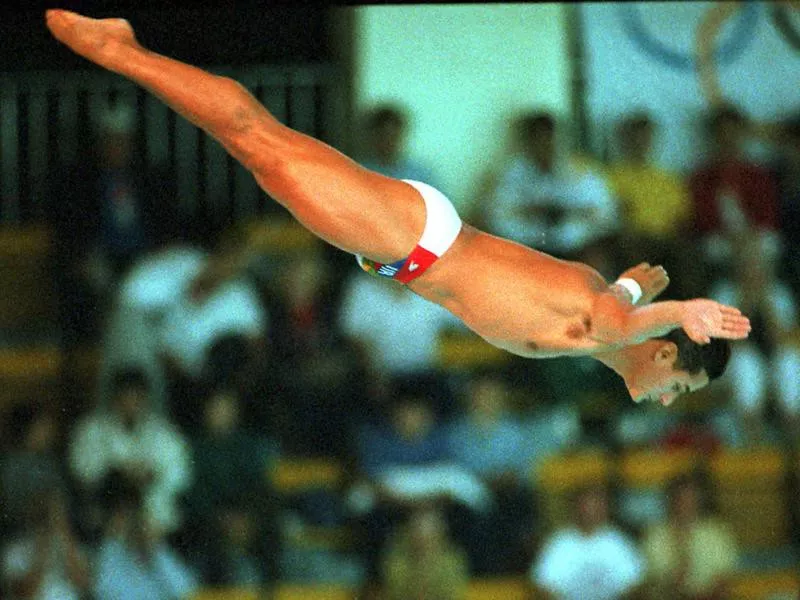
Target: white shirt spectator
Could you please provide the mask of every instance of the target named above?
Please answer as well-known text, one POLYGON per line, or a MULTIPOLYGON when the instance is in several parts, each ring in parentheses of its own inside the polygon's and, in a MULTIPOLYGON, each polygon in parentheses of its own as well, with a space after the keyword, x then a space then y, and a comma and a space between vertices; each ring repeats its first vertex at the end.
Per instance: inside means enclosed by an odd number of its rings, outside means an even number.
POLYGON ((339 325, 344 334, 365 342, 374 353, 373 361, 377 367, 392 375, 431 370, 436 368, 438 341, 440 334, 448 327, 464 327, 460 320, 443 308, 427 301, 405 288, 395 289, 398 284, 360 273, 351 279, 344 293, 339 315, 339 325))
POLYGON ((619 224, 617 206, 604 181, 597 175, 591 172, 580 172, 567 166, 560 166, 552 173, 543 172, 528 160, 516 156, 501 176, 493 197, 487 207, 487 222, 491 232, 534 248, 557 253, 570 253, 579 251, 594 241, 616 230, 619 224), (525 214, 525 209, 533 207, 550 207, 563 211, 563 217, 552 224, 545 218, 525 214))
MULTIPOLYGON (((45 570, 40 587, 29 600, 80 600, 82 594, 70 581, 66 574, 64 564, 65 559, 63 549, 57 544, 50 544, 50 555, 45 560, 45 570)), ((29 536, 10 542, 4 550, 3 556, 2 577, 5 582, 12 582, 24 579, 31 573, 39 559, 36 555, 37 543, 33 536, 29 536)), ((11 595, 8 600, 15 600, 17 596, 11 595)))
POLYGON ((161 341, 162 346, 171 357, 175 359, 184 371, 196 377, 201 374, 206 361, 208 352, 215 341, 227 335, 240 334, 249 338, 255 338, 264 335, 267 325, 267 315, 253 286, 247 282, 240 280, 232 280, 222 284, 204 301, 197 303, 185 296, 169 310, 164 318, 161 341))
POLYGON ((200 250, 189 246, 174 246, 149 255, 137 262, 121 283, 120 294, 120 301, 123 305, 137 308, 145 312, 164 311, 179 301, 193 279, 199 272, 207 259, 207 254, 200 250))
MULTIPOLYGON (((756 344, 748 339, 733 345, 730 362, 722 380, 730 386, 735 406, 744 413, 758 414, 765 410, 770 390, 774 392, 779 408, 785 415, 794 416, 800 414, 800 352, 796 345, 778 340, 771 356, 765 355, 756 344)), ((775 325, 785 335, 797 328, 797 307, 795 299, 788 285, 780 280, 772 280, 765 294, 770 303, 770 309, 776 321, 775 325)), ((720 280, 712 286, 709 296, 719 302, 734 306, 741 305, 741 289, 729 280, 720 280)))
POLYGON ((162 531, 171 532, 180 524, 180 515, 177 504, 178 495, 187 489, 191 481, 191 468, 189 447, 182 435, 167 420, 152 414, 143 418, 131 429, 127 429, 113 412, 99 412, 85 418, 76 426, 69 450, 69 458, 71 470, 82 484, 90 488, 98 484, 111 470, 140 463, 153 472, 155 478, 145 491, 144 502, 148 516, 162 531))
POLYGON ((589 536, 585 535, 576 528, 568 528, 555 533, 545 545, 537 561, 530 569, 530 578, 538 585, 562 600, 613 600, 630 591, 643 580, 645 572, 645 564, 637 548, 629 538, 612 527, 604 527, 589 536))
POLYGON ((179 246, 167 249, 147 257, 133 268, 122 284, 119 298, 121 314, 127 310, 132 315, 125 321, 138 330, 139 335, 123 333, 120 325, 117 345, 125 345, 124 339, 143 337, 141 329, 145 327, 151 351, 163 350, 190 376, 197 377, 201 374, 209 351, 215 341, 226 335, 239 334, 249 337, 259 337, 264 335, 268 326, 268 316, 253 285, 244 279, 236 278, 222 283, 206 299, 195 303, 188 295, 189 286, 207 263, 208 255, 197 249, 179 246), (146 314, 146 319, 135 319, 136 314, 146 314))
POLYGON ((163 544, 159 544, 152 552, 151 560, 145 563, 133 555, 123 543, 115 540, 107 540, 101 546, 97 554, 94 593, 97 600, 164 600, 189 599, 199 588, 199 583, 193 572, 183 564, 178 556, 163 544))

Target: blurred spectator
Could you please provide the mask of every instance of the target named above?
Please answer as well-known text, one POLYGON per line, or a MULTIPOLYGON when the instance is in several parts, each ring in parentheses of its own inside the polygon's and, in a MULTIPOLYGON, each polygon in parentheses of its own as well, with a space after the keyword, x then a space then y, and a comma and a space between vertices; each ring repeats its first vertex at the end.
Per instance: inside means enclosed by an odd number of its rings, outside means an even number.
POLYGON ((487 224, 490 232, 563 258, 585 261, 610 278, 615 271, 610 238, 619 230, 617 207, 603 179, 591 170, 575 167, 560 148, 555 117, 547 112, 525 114, 513 124, 519 150, 500 177, 495 192, 485 208, 487 224))
POLYGON ((500 375, 486 372, 475 376, 470 380, 466 400, 466 414, 449 427, 448 439, 454 462, 462 466, 481 480, 491 491, 494 501, 491 510, 472 520, 467 536, 466 550, 470 554, 471 574, 481 576, 524 572, 528 562, 535 520, 534 495, 530 486, 532 458, 524 429, 521 423, 508 413, 507 400, 508 392, 506 384, 500 375))
POLYGON ((609 522, 609 511, 607 490, 598 486, 579 490, 573 500, 573 524, 557 531, 545 542, 540 554, 530 569, 530 577, 536 589, 546 598, 555 598, 567 600, 606 600, 624 598, 634 593, 644 577, 644 562, 632 540, 620 530, 609 522))
POLYGON ((185 537, 187 553, 193 555, 205 582, 212 585, 257 586, 276 579, 275 564, 279 547, 276 522, 276 499, 267 477, 270 468, 279 451, 270 440, 252 434, 243 428, 240 421, 242 402, 234 389, 219 388, 212 391, 206 400, 204 414, 204 429, 193 441, 194 482, 186 497, 185 537))
POLYGON ((244 274, 249 255, 244 234, 240 229, 232 229, 223 233, 212 254, 190 246, 167 247, 146 257, 135 265, 122 283, 116 313, 112 319, 106 342, 108 369, 121 362, 159 371, 161 378, 166 365, 171 414, 182 426, 194 425, 201 410, 197 404, 198 388, 203 383, 222 383, 241 376, 254 358, 263 353, 269 318, 255 287, 244 274), (157 363, 162 357, 167 365, 157 363))
POLYGON ((713 270, 705 293, 722 302, 732 302, 751 318, 754 330, 746 344, 735 345, 726 378, 731 384, 737 411, 743 418, 750 439, 760 439, 763 427, 764 404, 769 390, 771 373, 775 374, 774 387, 782 415, 796 425, 800 398, 800 381, 796 375, 800 355, 788 341, 790 332, 796 325, 796 306, 789 287, 778 278, 778 261, 783 249, 778 220, 779 211, 776 181, 770 172, 747 158, 743 146, 748 129, 748 119, 733 106, 720 105, 708 116, 707 129, 711 150, 710 159, 692 174, 691 187, 697 228, 701 235, 708 264, 713 270))
POLYGON ((389 104, 382 104, 375 107, 366 114, 364 120, 364 151, 358 163, 369 169, 393 178, 416 180, 439 188, 440 184, 433 171, 427 166, 416 160, 405 155, 405 146, 408 133, 409 121, 407 114, 402 108, 389 104))
POLYGON ((178 500, 191 481, 191 467, 188 444, 181 433, 165 418, 154 413, 150 405, 148 381, 140 370, 120 370, 113 378, 111 404, 106 410, 96 409, 77 423, 72 435, 69 451, 70 467, 91 507, 88 517, 90 529, 96 529, 99 520, 97 508, 97 493, 104 477, 114 470, 119 470, 143 489, 145 511, 151 526, 163 533, 170 533, 179 526, 181 519, 178 500))
POLYGON ((13 534, 14 529, 26 521, 26 512, 32 508, 31 499, 43 497, 48 490, 65 488, 67 480, 58 450, 59 436, 59 425, 54 411, 42 406, 25 402, 13 407, 6 423, 7 434, 4 438, 8 445, 8 450, 0 458, 0 504, 3 508, 0 515, 2 530, 13 534))
POLYGON ((90 570, 85 551, 81 546, 69 519, 65 491, 59 484, 52 482, 47 487, 38 489, 36 495, 28 498, 29 506, 21 528, 4 544, 2 560, 2 595, 10 600, 80 600, 90 588, 90 570))
POLYGON ((282 402, 288 414, 288 421, 281 430, 282 444, 286 452, 295 455, 312 454, 344 457, 349 446, 350 427, 364 414, 364 379, 353 348, 338 331, 335 320, 339 304, 333 289, 330 267, 319 245, 309 250, 300 252, 287 260, 265 294, 273 324, 270 330, 270 359, 269 372, 280 388, 282 402))
POLYGON ((800 294, 800 112, 781 124, 779 139, 779 159, 776 167, 779 196, 779 224, 785 246, 780 274, 786 277, 796 295, 800 294))
POLYGON ((463 552, 448 539, 445 520, 439 510, 431 507, 421 507, 413 512, 406 523, 395 533, 382 562, 385 600, 406 600, 412 598, 422 600, 461 600, 465 598, 469 579, 467 560, 463 552))
POLYGON ((709 294, 714 299, 740 308, 751 320, 753 331, 748 339, 734 345, 727 371, 722 380, 734 402, 734 407, 745 426, 745 437, 756 444, 765 439, 764 425, 768 416, 767 401, 772 397, 776 400, 777 414, 781 419, 784 432, 794 436, 800 433, 800 349, 793 337, 797 327, 797 304, 789 285, 779 279, 775 261, 762 259, 756 238, 750 238, 737 254, 732 267, 732 277, 721 279, 714 283, 709 294))
POLYGON ((631 114, 619 124, 618 133, 620 158, 608 166, 607 175, 610 187, 620 205, 623 227, 620 243, 621 259, 623 264, 634 264, 644 259, 653 264, 663 264, 673 276, 671 289, 675 297, 690 297, 689 291, 698 286, 690 286, 687 279, 691 274, 691 246, 686 244, 685 236, 691 219, 691 205, 687 186, 680 176, 663 169, 653 162, 651 156, 657 126, 647 114, 631 114))
POLYGON ((208 375, 216 375, 214 383, 224 383, 223 379, 234 376, 234 373, 216 372, 218 365, 211 363, 209 355, 214 343, 225 337, 238 337, 255 352, 263 350, 268 323, 268 316, 255 287, 243 273, 248 256, 243 231, 229 229, 223 236, 212 254, 196 261, 189 280, 174 282, 179 290, 177 301, 165 311, 161 339, 162 349, 170 363, 181 374, 196 380, 208 375))
POLYGON ((648 573, 648 590, 653 600, 667 597, 689 600, 710 600, 727 598, 727 588, 737 563, 737 550, 734 538, 727 526, 706 514, 703 490, 694 477, 690 475, 677 477, 668 486, 668 520, 652 527, 645 534, 643 549, 647 559, 648 573))
POLYGON ((708 117, 706 125, 710 148, 709 158, 690 175, 690 190, 694 212, 694 224, 703 245, 706 259, 713 270, 710 282, 714 281, 721 275, 729 274, 731 266, 739 257, 746 245, 751 252, 754 248, 763 267, 777 259, 781 244, 778 226, 777 184, 769 171, 749 160, 742 151, 748 123, 744 115, 732 106, 720 105, 708 117))
POLYGON ((372 397, 379 400, 386 397, 391 379, 426 380, 440 397, 447 394, 443 374, 439 372, 438 359, 439 338, 448 328, 464 328, 463 324, 448 311, 423 299, 403 286, 359 273, 350 279, 343 293, 339 316, 339 329, 358 347, 372 397))
POLYGON ((413 390, 402 390, 392 404, 389 424, 363 426, 357 438, 356 459, 361 478, 355 482, 348 495, 348 505, 362 533, 363 541, 362 547, 370 575, 378 576, 376 557, 380 556, 385 540, 401 520, 408 508, 423 502, 445 501, 451 512, 448 516, 449 523, 468 518, 471 511, 486 510, 491 501, 488 489, 471 474, 453 463, 448 447, 446 428, 437 421, 434 412, 425 399, 413 390))
POLYGON ((183 288, 187 286, 203 262, 205 255, 200 249, 188 245, 171 245, 149 254, 136 262, 121 282, 119 293, 108 320, 104 334, 98 395, 101 401, 110 397, 109 391, 112 375, 122 365, 134 365, 148 374, 152 383, 152 403, 154 408, 160 411, 167 411, 168 385, 166 367, 162 362, 160 341, 163 319, 169 308, 179 301, 183 288))
POLYGON ((199 582, 194 574, 165 542, 159 529, 154 527, 143 502, 141 490, 136 483, 120 472, 112 470, 104 480, 102 487, 108 517, 104 529, 104 533, 95 559, 96 569, 93 590, 95 600, 188 600, 199 588, 199 582))
POLYGON ((78 164, 58 166, 52 170, 49 196, 53 202, 47 213, 55 234, 57 246, 56 259, 63 325, 67 342, 76 342, 98 333, 106 304, 118 280, 138 257, 179 233, 176 209, 174 181, 163 168, 143 164, 136 146, 137 125, 133 110, 119 105, 108 105, 101 109, 98 122, 94 123, 93 140, 78 164))

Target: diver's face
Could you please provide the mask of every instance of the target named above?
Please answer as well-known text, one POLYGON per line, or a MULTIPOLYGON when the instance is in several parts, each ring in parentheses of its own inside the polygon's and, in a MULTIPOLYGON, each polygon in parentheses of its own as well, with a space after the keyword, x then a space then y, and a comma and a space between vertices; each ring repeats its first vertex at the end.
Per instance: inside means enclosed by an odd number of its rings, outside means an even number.
POLYGON ((652 354, 648 354, 637 362, 631 372, 625 376, 625 382, 632 399, 637 403, 645 401, 656 401, 665 406, 672 404, 679 396, 705 387, 710 382, 706 373, 703 369, 698 374, 691 374, 684 370, 675 369, 677 357, 677 347, 668 341, 660 347, 652 354))

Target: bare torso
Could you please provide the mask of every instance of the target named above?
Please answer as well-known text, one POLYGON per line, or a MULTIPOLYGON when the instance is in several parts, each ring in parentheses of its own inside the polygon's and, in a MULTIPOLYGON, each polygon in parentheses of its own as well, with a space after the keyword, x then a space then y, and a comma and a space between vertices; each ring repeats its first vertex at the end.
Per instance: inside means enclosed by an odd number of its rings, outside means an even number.
POLYGON ((485 233, 465 224, 455 243, 424 275, 410 283, 411 289, 425 298, 442 305, 464 321, 475 332, 493 345, 521 356, 535 358, 589 354, 610 348, 591 338, 591 316, 593 304, 598 295, 607 289, 607 283, 597 271, 583 264, 561 260, 519 244, 485 233))

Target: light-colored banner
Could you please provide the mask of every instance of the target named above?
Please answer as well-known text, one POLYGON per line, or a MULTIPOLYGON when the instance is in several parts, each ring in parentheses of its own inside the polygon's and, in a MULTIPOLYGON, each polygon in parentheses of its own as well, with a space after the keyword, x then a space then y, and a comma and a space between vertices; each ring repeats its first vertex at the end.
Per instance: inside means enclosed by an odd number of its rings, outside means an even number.
POLYGON ((591 3, 579 4, 585 45, 586 99, 593 150, 605 154, 614 154, 613 127, 620 117, 633 111, 646 110, 660 125, 656 160, 666 167, 686 172, 702 158, 704 150, 701 131, 702 118, 715 97, 731 102, 749 116, 760 121, 773 121, 800 110, 800 1, 788 2, 722 2, 591 3))

